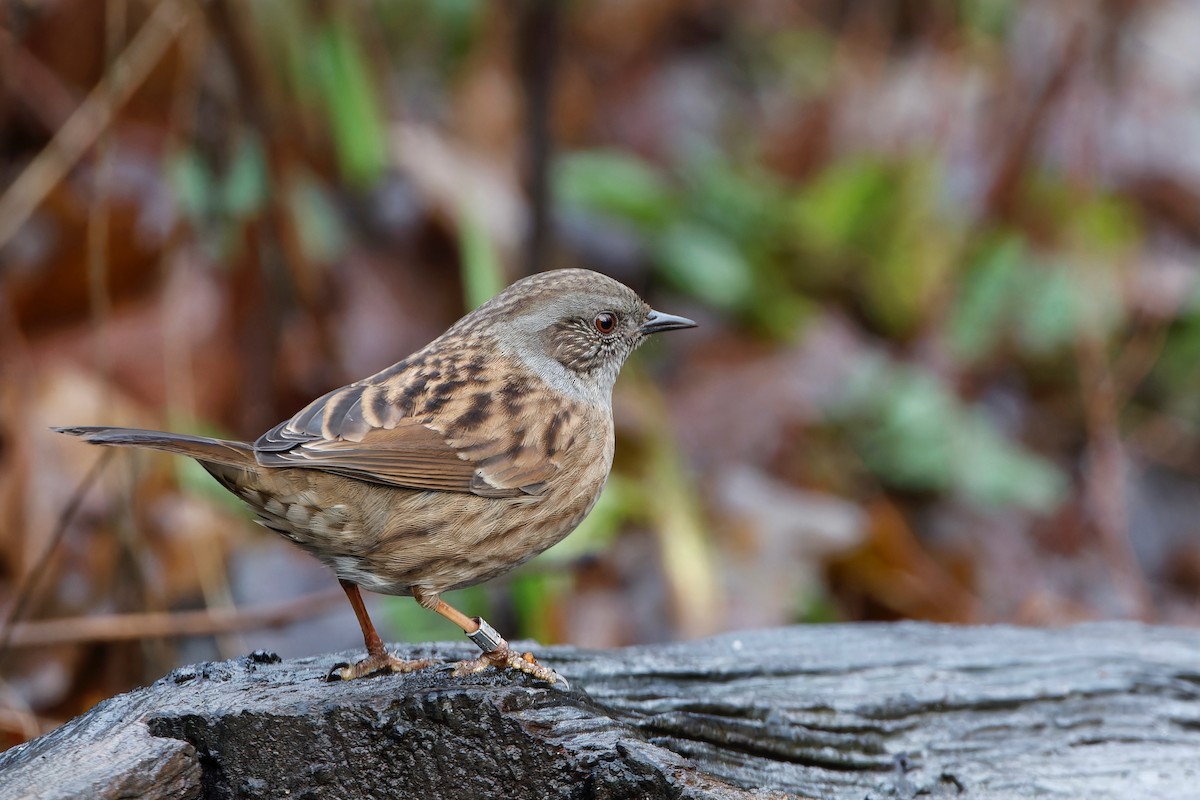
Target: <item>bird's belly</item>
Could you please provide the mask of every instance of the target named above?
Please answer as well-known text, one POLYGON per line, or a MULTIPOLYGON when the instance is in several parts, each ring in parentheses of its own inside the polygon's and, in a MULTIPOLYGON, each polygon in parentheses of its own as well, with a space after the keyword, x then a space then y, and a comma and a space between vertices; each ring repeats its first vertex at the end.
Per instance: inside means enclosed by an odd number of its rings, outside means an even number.
POLYGON ((464 494, 418 493, 393 511, 384 525, 386 532, 368 552, 344 556, 330 562, 339 576, 376 592, 407 595, 415 585, 427 593, 447 591, 480 583, 505 573, 562 540, 581 522, 597 501, 607 475, 603 473, 568 487, 551 487, 538 497, 487 498, 464 494))
POLYGON ((446 591, 483 582, 499 576, 540 554, 562 540, 573 531, 591 510, 599 496, 602 485, 588 496, 580 497, 576 504, 540 515, 534 515, 494 528, 491 535, 480 540, 461 561, 459 569, 451 568, 442 579, 450 584, 443 588, 435 584, 427 587, 436 591, 446 591))
POLYGON ((540 495, 505 498, 481 497, 473 494, 399 489, 309 470, 277 470, 270 487, 241 485, 236 493, 258 513, 260 521, 327 564, 338 576, 377 593, 408 595, 414 586, 429 592, 441 592, 479 583, 501 575, 564 539, 593 508, 607 477, 612 451, 606 449, 583 470, 555 477, 540 495))

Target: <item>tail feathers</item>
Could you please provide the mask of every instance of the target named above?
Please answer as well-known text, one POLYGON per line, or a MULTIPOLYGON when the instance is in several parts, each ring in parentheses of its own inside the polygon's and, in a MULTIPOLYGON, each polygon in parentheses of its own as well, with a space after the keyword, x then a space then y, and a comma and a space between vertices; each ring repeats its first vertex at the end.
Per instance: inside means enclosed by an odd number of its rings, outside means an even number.
POLYGON ((184 455, 202 462, 220 464, 240 468, 253 468, 257 466, 252 446, 248 443, 166 432, 118 427, 96 426, 79 426, 75 427, 56 427, 52 429, 57 432, 80 437, 92 444, 146 448, 184 455))

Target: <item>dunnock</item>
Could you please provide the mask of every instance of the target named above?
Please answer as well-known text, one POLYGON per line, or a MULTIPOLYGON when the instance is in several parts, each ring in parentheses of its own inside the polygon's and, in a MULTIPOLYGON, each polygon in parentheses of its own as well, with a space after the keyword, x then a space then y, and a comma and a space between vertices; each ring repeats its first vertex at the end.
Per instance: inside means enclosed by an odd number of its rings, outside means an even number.
POLYGON ((457 664, 455 674, 468 674, 492 666, 517 669, 550 682, 562 679, 528 654, 520 655, 482 618, 470 618, 440 599, 441 593, 497 577, 560 541, 587 516, 607 480, 615 448, 610 394, 623 362, 650 333, 695 326, 691 320, 654 311, 625 285, 594 272, 570 268, 521 279, 465 317, 425 348, 383 371, 322 396, 251 443, 114 427, 75 427, 55 429, 97 444, 153 448, 190 456, 256 512, 260 522, 316 556, 335 572, 358 618, 368 655, 363 661, 335 669, 330 676, 349 679, 387 670, 407 673, 432 662, 401 660, 387 652, 365 609, 358 587, 385 594, 408 595, 460 626, 483 651, 481 658, 457 664))

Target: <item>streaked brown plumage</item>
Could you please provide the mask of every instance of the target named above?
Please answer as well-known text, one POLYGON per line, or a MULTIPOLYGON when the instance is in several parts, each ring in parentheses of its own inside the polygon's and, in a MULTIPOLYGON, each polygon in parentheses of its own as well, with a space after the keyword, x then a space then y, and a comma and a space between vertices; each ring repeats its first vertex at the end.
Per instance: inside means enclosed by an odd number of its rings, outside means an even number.
POLYGON ((195 457, 223 486, 249 504, 265 527, 277 531, 329 565, 344 586, 362 627, 369 658, 336 673, 348 679, 384 670, 407 671, 428 663, 401 661, 386 652, 362 604, 358 586, 386 594, 409 595, 460 625, 485 652, 480 659, 458 665, 458 672, 476 671, 489 665, 513 667, 553 682, 558 676, 528 655, 517 655, 483 620, 468 618, 439 599, 442 592, 479 583, 502 574, 561 540, 588 514, 604 486, 613 458, 612 388, 623 362, 649 333, 694 325, 689 320, 656 312, 623 284, 587 270, 559 270, 522 279, 462 319, 422 350, 375 375, 326 394, 251 444, 152 431, 102 427, 61 428, 92 443, 153 448, 195 457))

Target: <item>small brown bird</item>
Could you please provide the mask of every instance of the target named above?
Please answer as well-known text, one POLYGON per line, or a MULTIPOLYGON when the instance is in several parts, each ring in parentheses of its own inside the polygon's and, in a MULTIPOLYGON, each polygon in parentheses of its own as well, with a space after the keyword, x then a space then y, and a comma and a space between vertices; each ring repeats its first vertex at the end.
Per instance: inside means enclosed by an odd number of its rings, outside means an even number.
POLYGON ((468 674, 490 666, 515 668, 552 683, 562 678, 527 654, 517 654, 484 619, 468 617, 439 598, 443 592, 483 582, 506 572, 563 539, 587 516, 605 484, 615 454, 611 393, 621 365, 648 334, 695 326, 691 320, 654 311, 627 286, 592 271, 574 269, 549 272, 522 279, 466 316, 422 350, 372 376, 328 393, 250 443, 162 432, 110 427, 56 428, 96 444, 152 448, 190 456, 256 512, 260 523, 288 538, 329 566, 335 572, 359 620, 368 654, 365 660, 335 669, 330 676, 351 679, 383 671, 407 672, 430 665, 430 661, 404 661, 387 652, 367 613, 358 588, 413 598, 455 623, 484 651, 480 658, 457 664, 454 674, 468 674))

